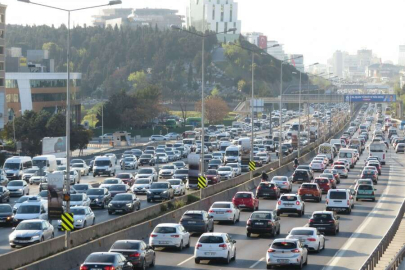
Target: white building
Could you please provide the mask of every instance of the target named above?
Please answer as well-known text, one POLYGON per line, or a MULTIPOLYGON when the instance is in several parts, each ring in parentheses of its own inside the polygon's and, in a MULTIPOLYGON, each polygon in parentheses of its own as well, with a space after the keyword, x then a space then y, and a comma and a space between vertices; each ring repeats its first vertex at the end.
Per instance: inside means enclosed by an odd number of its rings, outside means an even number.
POLYGON ((272 40, 273 41, 267 41, 267 45, 268 49, 267 48, 267 53, 271 55, 277 59, 281 61, 285 60, 286 59, 286 55, 283 49, 283 45, 280 44, 276 41, 272 40), (268 48, 277 44, 279 45, 277 46, 272 48, 268 48))
POLYGON ((233 42, 237 40, 241 32, 241 22, 238 18, 238 3, 234 2, 234 0, 189 0, 189 4, 187 8, 186 22, 187 28, 193 27, 198 31, 204 31, 208 30, 219 33, 224 32, 232 28, 236 28, 236 30, 225 34, 218 34, 217 37, 219 42, 233 42))
POLYGON ((264 35, 262 34, 264 33, 256 32, 252 32, 243 34, 246 38, 246 39, 248 42, 257 46, 259 46, 259 37, 264 35))
POLYGON ((290 64, 294 66, 295 66, 296 69, 302 72, 304 72, 304 56, 301 54, 290 54, 288 58, 294 60, 289 61, 290 64), (295 58, 297 59, 292 59, 295 58))
POLYGON ((399 54, 398 65, 403 66, 405 66, 405 45, 400 45, 399 48, 399 54))

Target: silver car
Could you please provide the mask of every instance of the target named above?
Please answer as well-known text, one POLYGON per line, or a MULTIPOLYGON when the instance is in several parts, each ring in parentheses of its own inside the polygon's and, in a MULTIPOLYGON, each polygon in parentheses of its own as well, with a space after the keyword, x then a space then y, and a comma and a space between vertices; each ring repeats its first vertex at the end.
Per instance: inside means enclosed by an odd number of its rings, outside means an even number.
POLYGON ((45 241, 54 237, 54 229, 52 225, 48 221, 44 220, 36 219, 31 220, 26 220, 21 222, 9 236, 9 243, 11 248, 15 248, 17 246, 26 246, 45 241))
POLYGON ((296 266, 300 269, 308 263, 308 251, 306 247, 301 244, 300 240, 296 239, 275 239, 268 250, 266 254, 267 269, 277 266, 296 266))
POLYGON ((10 196, 20 196, 29 195, 29 187, 27 183, 23 180, 15 180, 8 183, 7 188, 10 192, 10 196))
MULTIPOLYGON (((71 208, 71 212, 74 216, 74 228, 77 229, 86 228, 84 227, 90 226, 95 224, 95 215, 91 208, 88 206, 76 206, 71 208)), ((62 225, 61 220, 58 220, 58 230, 62 230, 62 225)))

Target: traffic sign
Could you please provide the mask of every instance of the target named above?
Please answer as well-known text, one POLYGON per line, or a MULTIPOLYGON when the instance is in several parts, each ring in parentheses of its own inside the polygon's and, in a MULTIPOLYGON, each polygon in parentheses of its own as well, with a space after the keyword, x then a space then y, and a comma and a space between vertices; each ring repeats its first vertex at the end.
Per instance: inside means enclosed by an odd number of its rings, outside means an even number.
POLYGON ((73 214, 71 213, 63 213, 61 217, 62 230, 65 231, 72 231, 74 228, 74 221, 73 214))
POLYGON ((252 171, 256 170, 256 165, 254 161, 250 161, 249 164, 249 170, 252 171))
POLYGON ((198 186, 201 190, 202 189, 207 187, 207 179, 203 176, 199 176, 198 179, 198 186))

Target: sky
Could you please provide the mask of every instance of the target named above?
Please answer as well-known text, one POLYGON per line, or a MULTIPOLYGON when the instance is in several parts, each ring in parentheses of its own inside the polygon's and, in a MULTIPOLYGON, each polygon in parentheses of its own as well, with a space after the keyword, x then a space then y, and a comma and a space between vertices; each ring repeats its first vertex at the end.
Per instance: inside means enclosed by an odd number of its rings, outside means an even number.
MULTIPOLYGON (((336 50, 346 51, 354 55, 358 49, 371 49, 383 62, 390 61, 397 63, 398 59, 398 46, 405 43, 405 22, 402 18, 405 7, 405 1, 401 0, 308 0, 304 1, 300 0, 235 0, 239 5, 238 19, 242 21, 242 32, 261 32, 268 36, 268 40, 276 40, 283 44, 285 52, 291 54, 303 54, 305 63, 307 65, 317 62, 326 64, 327 59, 331 57, 336 50)), ((63 12, 20 2, 16 0, 0 0, 1 4, 7 5, 6 24, 53 25, 57 26, 67 22, 67 14, 63 12)), ((122 4, 114 7, 131 8, 164 8, 177 9, 181 15, 185 15, 187 3, 191 0, 122 0, 122 4)), ((73 9, 108 3, 108 0, 34 0, 38 3, 69 9, 73 9)), ((71 23, 91 25, 91 15, 99 13, 97 9, 72 12, 71 23)))

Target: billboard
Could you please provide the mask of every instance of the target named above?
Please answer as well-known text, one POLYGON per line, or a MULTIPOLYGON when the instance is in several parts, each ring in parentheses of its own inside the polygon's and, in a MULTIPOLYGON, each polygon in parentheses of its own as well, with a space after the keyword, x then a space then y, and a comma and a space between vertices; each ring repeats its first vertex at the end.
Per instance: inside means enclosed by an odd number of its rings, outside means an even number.
POLYGON ((262 49, 266 49, 267 47, 267 36, 265 36, 261 35, 260 37, 259 35, 258 42, 258 47, 262 49))
POLYGON ((42 141, 42 155, 54 155, 57 157, 63 158, 66 157, 66 137, 44 137, 42 141))
POLYGON ((48 219, 51 220, 60 219, 62 214, 63 214, 63 192, 64 178, 64 174, 61 172, 55 172, 57 173, 48 174, 47 178, 48 186, 48 219))
POLYGON ((396 102, 396 95, 394 94, 374 94, 376 95, 371 94, 367 94, 361 95, 363 94, 358 94, 356 95, 344 95, 344 98, 345 102, 396 102))
POLYGON ((193 189, 197 189, 198 187, 198 179, 200 171, 200 155, 198 154, 192 153, 188 155, 188 162, 189 166, 188 175, 188 180, 189 188, 193 189))

